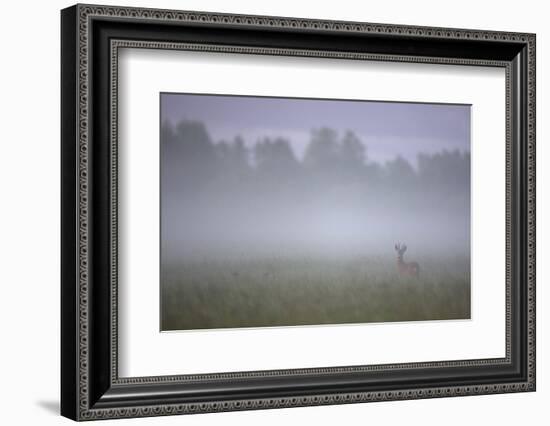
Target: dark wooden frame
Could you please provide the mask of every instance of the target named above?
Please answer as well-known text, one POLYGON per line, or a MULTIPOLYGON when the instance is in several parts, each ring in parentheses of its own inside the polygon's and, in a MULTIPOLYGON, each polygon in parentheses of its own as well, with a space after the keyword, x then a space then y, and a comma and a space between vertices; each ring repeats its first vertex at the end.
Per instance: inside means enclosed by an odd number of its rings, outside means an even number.
POLYGON ((61 391, 61 414, 75 420, 220 411, 510 392, 535 390, 535 35, 529 34, 313 20, 81 5, 76 5, 61 12, 62 87, 61 148, 62 178, 61 391), (122 47, 227 51, 245 54, 316 56, 357 60, 382 60, 505 67, 507 76, 506 243, 507 327, 506 358, 368 366, 329 366, 317 369, 264 371, 187 376, 119 378, 117 363, 117 178, 116 125, 117 51, 122 47))

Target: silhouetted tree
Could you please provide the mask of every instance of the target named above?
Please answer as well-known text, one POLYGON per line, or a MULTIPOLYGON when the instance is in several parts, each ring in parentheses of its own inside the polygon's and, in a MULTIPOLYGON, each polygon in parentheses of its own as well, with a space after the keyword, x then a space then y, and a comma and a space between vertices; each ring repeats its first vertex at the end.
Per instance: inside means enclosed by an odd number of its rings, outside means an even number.
POLYGON ((256 166, 259 171, 271 174, 286 173, 294 173, 299 166, 298 161, 297 161, 289 144, 288 140, 281 138, 272 139, 268 138, 264 138, 257 142, 254 148, 254 157, 256 166))
POLYGON ((393 160, 386 162, 385 167, 385 177, 390 185, 397 191, 399 191, 400 187, 409 186, 415 183, 416 174, 414 170, 408 161, 400 156, 398 156, 393 160))
POLYGON ((234 138, 233 143, 231 146, 230 154, 231 162, 235 168, 248 169, 249 164, 248 159, 248 150, 245 145, 244 139, 239 135, 234 138))
POLYGON ((366 151, 365 147, 358 137, 356 136, 354 132, 347 130, 343 138, 340 149, 340 158, 344 166, 354 168, 356 169, 364 166, 366 157, 366 151))
POLYGON ((250 167, 248 158, 249 154, 248 149, 245 145, 244 140, 241 136, 236 136, 230 144, 224 141, 220 141, 216 146, 217 156, 224 171, 236 176, 237 175, 242 175, 248 173, 250 167))
POLYGON ((312 130, 311 139, 304 155, 304 166, 315 168, 331 168, 337 164, 338 164, 339 148, 337 137, 337 133, 332 129, 324 127, 322 128, 312 130))
POLYGON ((423 185, 427 185, 431 187, 446 187, 447 189, 460 190, 460 188, 469 188, 470 176, 470 156, 469 152, 463 153, 457 150, 450 151, 445 150, 431 155, 422 153, 417 156, 419 178, 423 185))
POLYGON ((216 168, 216 156, 214 146, 204 124, 198 121, 182 120, 174 127, 169 121, 162 124, 160 137, 162 166, 161 171, 163 181, 171 186, 172 190, 182 189, 185 185, 196 185, 212 176, 216 168))

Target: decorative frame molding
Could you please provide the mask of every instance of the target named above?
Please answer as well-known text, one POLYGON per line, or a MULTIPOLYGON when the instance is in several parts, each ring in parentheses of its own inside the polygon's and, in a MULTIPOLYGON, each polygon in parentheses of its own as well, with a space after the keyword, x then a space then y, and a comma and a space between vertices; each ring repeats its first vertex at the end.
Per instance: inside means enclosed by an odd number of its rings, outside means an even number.
POLYGON ((422 398, 527 391, 535 391, 535 36, 531 34, 301 19, 83 5, 77 5, 62 11, 62 338, 62 414, 76 420, 128 417, 422 398), (248 54, 308 56, 360 60, 434 63, 503 67, 506 71, 506 358, 439 362, 337 367, 158 377, 119 378, 117 363, 118 328, 117 323, 117 121, 118 49, 124 47, 208 51, 248 54), (325 36, 338 49, 304 46, 291 41, 311 32, 325 36), (212 27, 225 30, 239 40, 237 44, 214 43, 200 31, 212 27), (269 31, 282 36, 271 46, 253 46, 246 30, 259 34, 269 31), (433 386, 416 386, 405 378, 408 371, 424 372, 433 379, 433 386), (477 374, 467 385, 454 384, 444 373, 464 370, 464 377, 485 371, 492 379, 477 374), (305 376, 319 381, 317 387, 299 392, 291 388, 305 376), (380 372, 393 376, 395 383, 377 387, 375 379, 364 380, 380 372), (232 395, 223 387, 236 379, 250 383, 232 395), (350 379, 339 391, 324 391, 335 377, 350 379), (418 46, 419 55, 408 55, 399 51, 400 46, 418 46), (271 389, 269 397, 254 397, 258 388, 271 389), (189 29, 189 33, 176 37, 168 28, 189 29), (355 40, 367 41, 365 50, 354 50, 355 40), (139 38, 144 33, 157 35, 158 41, 139 38), (166 389, 181 391, 178 397, 167 397, 166 389), (130 31, 124 26, 130 23, 139 24, 140 29, 130 31), (201 392, 189 393, 188 386, 198 387, 201 392), (343 44, 334 36, 348 36, 343 44), (493 376, 498 369, 503 370, 500 377, 493 376), (388 48, 390 42, 399 46, 388 48))

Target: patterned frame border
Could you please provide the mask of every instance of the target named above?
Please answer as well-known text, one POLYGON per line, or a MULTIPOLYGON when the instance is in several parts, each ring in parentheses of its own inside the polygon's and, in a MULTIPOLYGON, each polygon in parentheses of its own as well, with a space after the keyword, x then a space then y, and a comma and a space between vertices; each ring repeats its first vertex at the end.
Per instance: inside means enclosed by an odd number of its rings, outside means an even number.
MULTIPOLYGON (((116 290, 118 280, 117 265, 118 189, 117 185, 118 143, 118 56, 120 48, 196 51, 215 53, 223 53, 311 57, 322 57, 332 59, 344 59, 395 62, 452 64, 497 67, 504 67, 507 90, 506 99, 510 98, 510 66, 505 62, 498 61, 428 58, 421 58, 409 56, 364 54, 305 50, 241 47, 184 43, 175 43, 123 40, 113 39, 111 43, 110 59, 111 63, 111 141, 111 225, 111 287, 113 291, 111 301, 111 346, 117 349, 112 351, 112 360, 111 379, 115 384, 136 383, 164 383, 178 381, 214 380, 230 378, 261 377, 306 374, 328 374, 332 373, 378 371, 410 368, 474 366, 497 364, 506 364, 511 362, 511 299, 510 294, 511 280, 510 273, 506 274, 505 307, 505 333, 506 345, 504 358, 389 364, 384 364, 338 367, 271 370, 190 375, 178 375, 122 378, 118 378, 118 339, 117 316, 118 299, 116 290)), ((506 129, 506 161, 508 165, 511 161, 510 140, 510 129, 506 129)), ((506 181, 506 203, 510 204, 510 182, 506 181)), ((510 209, 507 209, 506 226, 508 232, 510 227, 510 209)), ((510 115, 509 105, 506 105, 507 119, 510 115)), ((506 247, 506 258, 510 253, 510 247, 506 247)))
MULTIPOLYGON (((78 186, 78 308, 78 419, 85 420, 119 417, 130 417, 300 406, 482 394, 535 390, 535 163, 535 36, 531 34, 421 27, 255 16, 233 15, 161 10, 78 5, 78 75, 77 79, 78 97, 78 162, 77 166, 78 186), (135 408, 89 409, 88 380, 89 369, 88 348, 88 237, 89 229, 88 110, 88 53, 90 20, 95 17, 115 17, 153 21, 157 20, 170 21, 232 24, 259 27, 300 28, 328 31, 415 35, 416 37, 483 40, 495 40, 526 43, 528 51, 528 147, 528 180, 527 184, 528 224, 527 270, 528 276, 528 322, 527 327, 528 377, 527 382, 477 386, 458 386, 392 391, 329 394, 325 395, 225 401, 196 404, 170 404, 135 408)), ((507 340, 506 359, 470 360, 442 363, 391 364, 378 366, 344 367, 298 370, 284 370, 192 376, 171 376, 119 379, 117 372, 116 280, 117 276, 116 261, 112 262, 111 274, 113 289, 111 318, 113 354, 111 377, 114 383, 152 383, 235 377, 283 375, 296 375, 308 373, 323 373, 435 366, 492 364, 509 362, 510 313, 508 303, 510 299, 509 278, 510 272, 508 237, 506 266, 507 288, 506 330, 507 340)), ((314 56, 348 59, 359 59, 462 64, 493 66, 504 66, 501 62, 435 58, 423 59, 403 56, 348 54, 337 52, 294 51, 282 49, 223 47, 223 51, 260 54, 314 56)), ((111 47, 114 53, 120 47, 221 51, 221 46, 185 45, 173 43, 149 43, 134 41, 113 41, 111 47)), ((117 255, 117 239, 116 208, 112 212, 111 247, 112 261, 117 255)), ((507 142, 507 219, 507 238, 510 228, 509 208, 510 204, 510 150, 507 142)), ((112 66, 111 87, 115 102, 112 106, 111 117, 116 120, 116 59, 112 66)), ((116 202, 116 167, 112 167, 111 200, 116 202)), ((510 94, 507 88, 506 101, 507 119, 510 113, 510 94)), ((507 66, 506 83, 510 87, 510 71, 507 66)), ((113 143, 111 155, 116 159, 116 143, 113 143)), ((116 128, 112 128, 111 137, 116 141, 116 128)), ((507 126, 506 133, 509 140, 510 130, 507 126)))

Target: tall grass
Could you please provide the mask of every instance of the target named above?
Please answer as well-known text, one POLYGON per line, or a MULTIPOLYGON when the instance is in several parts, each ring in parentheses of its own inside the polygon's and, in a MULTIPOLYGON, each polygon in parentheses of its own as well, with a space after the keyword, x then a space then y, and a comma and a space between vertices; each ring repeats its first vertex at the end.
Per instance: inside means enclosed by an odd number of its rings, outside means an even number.
POLYGON ((294 257, 288 258, 271 256, 257 259, 199 260, 163 265, 161 277, 161 308, 162 330, 169 330, 329 324, 454 319, 470 319, 470 279, 469 258, 458 257, 421 259, 419 278, 399 276, 395 261, 358 256, 348 258, 312 257, 294 257))

